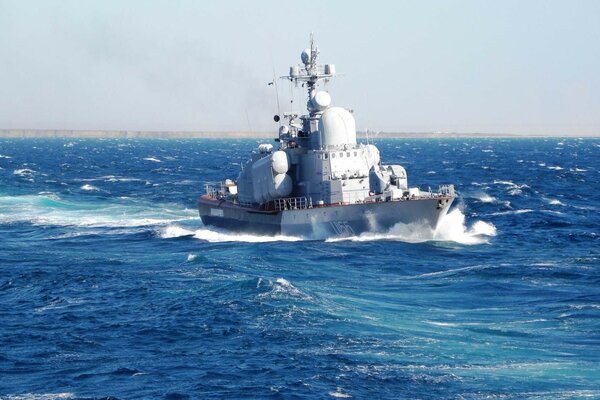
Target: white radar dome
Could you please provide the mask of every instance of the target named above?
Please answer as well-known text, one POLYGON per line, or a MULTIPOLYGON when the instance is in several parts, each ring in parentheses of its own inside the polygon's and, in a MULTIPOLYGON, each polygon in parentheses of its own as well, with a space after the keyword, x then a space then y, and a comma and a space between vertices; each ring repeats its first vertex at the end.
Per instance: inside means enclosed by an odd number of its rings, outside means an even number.
POLYGON ((322 111, 326 109, 330 106, 331 102, 331 97, 329 93, 324 91, 320 91, 315 94, 315 95, 311 100, 311 105, 313 109, 320 111, 322 111))
POLYGON ((283 197, 287 196, 291 193, 293 188, 293 184, 290 176, 286 174, 277 174, 273 179, 273 186, 269 193, 273 198, 283 197))
POLYGON ((305 49, 301 54, 301 58, 302 62, 306 65, 310 63, 311 53, 311 49, 305 49))
POLYGON ((352 114, 346 109, 339 107, 330 107, 323 112, 319 121, 319 133, 322 146, 334 146, 347 144, 356 145, 356 131, 355 120, 352 114))

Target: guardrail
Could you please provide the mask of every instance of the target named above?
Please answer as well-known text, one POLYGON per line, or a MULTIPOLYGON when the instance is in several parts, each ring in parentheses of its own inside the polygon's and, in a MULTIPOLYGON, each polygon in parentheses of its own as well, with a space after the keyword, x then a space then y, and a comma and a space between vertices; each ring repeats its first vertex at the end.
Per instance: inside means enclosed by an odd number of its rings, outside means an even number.
POLYGON ((448 185, 441 185, 438 190, 440 194, 447 196, 455 196, 455 190, 454 185, 450 184, 448 185))
POLYGON ((275 208, 275 210, 280 211, 288 210, 305 209, 312 207, 312 204, 309 204, 306 197, 296 197, 292 198, 281 198, 273 200, 275 208))

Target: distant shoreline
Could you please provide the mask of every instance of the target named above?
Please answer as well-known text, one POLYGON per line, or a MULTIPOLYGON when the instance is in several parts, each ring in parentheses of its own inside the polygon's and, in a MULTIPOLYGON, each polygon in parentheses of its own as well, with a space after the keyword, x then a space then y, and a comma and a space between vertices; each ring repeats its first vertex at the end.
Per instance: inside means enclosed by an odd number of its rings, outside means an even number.
MULTIPOLYGON (((109 130, 46 130, 24 129, 0 129, 0 138, 76 138, 153 139, 250 139, 276 138, 277 132, 247 132, 225 131, 143 131, 121 130, 117 131, 109 130)), ((596 138, 600 137, 600 133, 595 135, 538 134, 469 133, 447 132, 369 132, 367 136, 366 132, 358 132, 358 137, 363 139, 368 137, 374 139, 415 138, 433 138, 437 139, 446 138, 532 138, 559 137, 573 137, 596 138)))

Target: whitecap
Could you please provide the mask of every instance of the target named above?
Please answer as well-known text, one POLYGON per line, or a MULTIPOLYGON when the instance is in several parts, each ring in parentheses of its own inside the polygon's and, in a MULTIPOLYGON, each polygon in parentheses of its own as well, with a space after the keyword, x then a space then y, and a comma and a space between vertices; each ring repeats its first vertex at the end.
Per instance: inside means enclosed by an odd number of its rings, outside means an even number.
MULTIPOLYGON (((287 280, 281 277, 272 282, 271 280, 267 280, 267 285, 272 289, 268 292, 259 294, 259 297, 263 298, 266 297, 278 298, 285 297, 295 297, 305 299, 310 299, 310 296, 307 295, 293 285, 287 280)), ((260 277, 257 283, 257 288, 261 287, 264 280, 260 277)))
POLYGON ((13 157, 6 155, 4 155, 0 154, 0 159, 10 159, 13 157))
POLYGON ((512 215, 519 214, 530 213, 534 211, 535 210, 529 209, 517 209, 519 210, 514 210, 498 212, 488 214, 493 216, 502 215, 512 215))
POLYGON ((144 160, 154 162, 156 162, 158 163, 163 162, 161 160, 155 157, 150 156, 142 159, 144 160))
POLYGON ((586 169, 578 168, 571 168, 570 171, 573 172, 587 172, 587 170, 586 169))
POLYGON ((159 235, 162 238, 166 239, 182 237, 188 236, 192 236, 196 233, 181 227, 173 225, 170 225, 160 230, 159 235))
POLYGON ((9 395, 1 399, 10 400, 53 400, 68 399, 72 399, 76 397, 74 393, 65 392, 63 393, 46 393, 42 394, 32 393, 9 395))
POLYGON ((459 327, 460 325, 456 323, 447 322, 443 322, 433 321, 426 320, 425 323, 436 326, 445 327, 459 327))
POLYGON ((349 394, 342 391, 341 390, 340 388, 337 388, 336 391, 332 391, 327 394, 330 396, 336 398, 350 398, 353 397, 349 394))
POLYGON ((485 193, 482 193, 477 199, 483 203, 491 203, 496 202, 497 199, 496 198, 485 193))
POLYGON ((564 170, 564 168, 559 166, 549 166, 548 169, 553 170, 559 171, 564 170))
POLYGON ((95 186, 89 184, 85 184, 79 188, 82 190, 87 191, 100 191, 100 189, 95 186))
POLYGON ((564 202, 563 204, 560 200, 557 199, 545 198, 544 199, 548 204, 553 205, 557 205, 564 206, 564 202))
POLYGON ((16 175, 24 177, 29 177, 35 173, 35 171, 31 169, 27 168, 23 168, 21 169, 17 169, 13 171, 13 174, 16 175))
POLYGON ((198 255, 194 254, 188 254, 186 261, 188 262, 192 262, 196 260, 198 257, 198 255))
POLYGON ((516 189, 511 189, 509 192, 510 195, 514 196, 518 196, 522 194, 522 190, 518 188, 514 188, 516 189))
POLYGON ((497 184, 511 186, 512 186, 516 185, 511 181, 498 180, 494 180, 494 182, 492 183, 497 184))
POLYGON ((281 241, 291 242, 304 240, 300 237, 280 235, 272 235, 274 236, 251 234, 250 233, 242 234, 234 232, 219 231, 215 229, 204 228, 195 231, 194 236, 195 238, 213 243, 226 242, 236 242, 257 243, 281 241))

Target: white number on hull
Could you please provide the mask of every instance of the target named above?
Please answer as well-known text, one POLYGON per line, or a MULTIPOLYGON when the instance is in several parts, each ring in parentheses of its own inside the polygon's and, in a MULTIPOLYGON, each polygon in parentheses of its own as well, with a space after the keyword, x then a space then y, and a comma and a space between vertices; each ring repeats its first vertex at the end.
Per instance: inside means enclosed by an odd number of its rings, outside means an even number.
POLYGON ((331 221, 330 224, 335 233, 342 236, 355 236, 355 233, 353 229, 347 221, 331 221))
POLYGON ((223 210, 221 209, 217 209, 211 208, 210 213, 211 216, 223 217, 224 215, 223 210))

